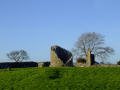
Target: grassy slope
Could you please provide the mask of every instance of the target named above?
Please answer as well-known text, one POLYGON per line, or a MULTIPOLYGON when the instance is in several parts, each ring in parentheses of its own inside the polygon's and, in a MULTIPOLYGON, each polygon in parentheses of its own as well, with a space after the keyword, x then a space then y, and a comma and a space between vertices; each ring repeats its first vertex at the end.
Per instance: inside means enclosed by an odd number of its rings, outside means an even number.
POLYGON ((34 68, 16 69, 12 69, 12 71, 9 71, 0 69, 0 89, 3 90, 115 90, 120 89, 120 67, 110 67, 104 68, 106 67, 88 68, 71 68, 65 67, 67 68, 34 68))

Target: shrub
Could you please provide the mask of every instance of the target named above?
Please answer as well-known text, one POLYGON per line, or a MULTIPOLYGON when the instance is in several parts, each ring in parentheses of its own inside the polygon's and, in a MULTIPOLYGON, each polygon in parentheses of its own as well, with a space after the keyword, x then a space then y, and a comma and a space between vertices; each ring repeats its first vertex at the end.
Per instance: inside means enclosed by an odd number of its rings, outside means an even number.
POLYGON ((120 65, 120 61, 118 61, 117 64, 120 65))
POLYGON ((76 59, 77 63, 86 63, 86 59, 82 58, 78 58, 76 59))

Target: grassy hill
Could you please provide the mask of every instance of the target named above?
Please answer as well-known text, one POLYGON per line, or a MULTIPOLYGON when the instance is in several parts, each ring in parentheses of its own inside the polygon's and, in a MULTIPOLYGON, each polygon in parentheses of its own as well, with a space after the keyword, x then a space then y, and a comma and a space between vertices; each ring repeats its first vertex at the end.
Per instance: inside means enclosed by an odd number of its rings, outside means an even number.
POLYGON ((79 68, 73 67, 75 68, 69 67, 66 67, 62 68, 26 68, 16 69, 12 69, 12 71, 8 71, 4 69, 0 69, 0 90, 119 90, 120 88, 120 67, 99 67, 83 68, 79 68))

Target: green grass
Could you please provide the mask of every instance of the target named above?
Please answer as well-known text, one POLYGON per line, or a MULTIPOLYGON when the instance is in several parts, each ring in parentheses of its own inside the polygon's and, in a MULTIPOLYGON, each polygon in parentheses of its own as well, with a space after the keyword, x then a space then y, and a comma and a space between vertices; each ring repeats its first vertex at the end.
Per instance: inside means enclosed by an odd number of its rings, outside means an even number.
POLYGON ((120 67, 98 67, 84 68, 68 67, 65 67, 61 68, 26 68, 16 69, 12 69, 12 71, 8 71, 5 69, 0 69, 0 90, 120 90, 120 67))

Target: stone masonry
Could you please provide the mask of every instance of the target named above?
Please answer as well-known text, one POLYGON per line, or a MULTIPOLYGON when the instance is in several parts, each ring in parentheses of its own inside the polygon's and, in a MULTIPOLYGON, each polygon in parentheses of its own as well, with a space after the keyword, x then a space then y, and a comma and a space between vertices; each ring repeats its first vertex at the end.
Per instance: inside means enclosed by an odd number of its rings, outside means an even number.
POLYGON ((92 55, 90 50, 88 50, 87 56, 87 60, 86 64, 88 67, 94 64, 95 62, 95 57, 93 53, 92 55))
POLYGON ((52 46, 51 49, 51 65, 49 66, 54 67, 68 66, 73 66, 73 58, 72 53, 58 46, 52 46))

